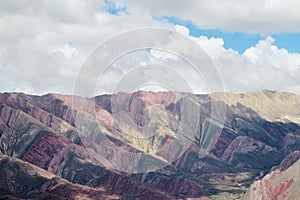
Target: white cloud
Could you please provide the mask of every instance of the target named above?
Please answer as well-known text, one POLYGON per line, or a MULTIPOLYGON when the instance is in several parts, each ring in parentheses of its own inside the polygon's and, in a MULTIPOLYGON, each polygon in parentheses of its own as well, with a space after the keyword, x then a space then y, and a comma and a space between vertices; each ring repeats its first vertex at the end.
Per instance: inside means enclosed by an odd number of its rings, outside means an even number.
MULTIPOLYGON (((161 27, 175 30, 186 36, 190 34, 189 29, 183 26, 170 24, 165 20, 160 21, 155 19, 156 16, 172 16, 190 21, 202 28, 218 28, 224 30, 266 34, 272 32, 287 32, 300 31, 300 14, 298 10, 300 2, 295 0, 280 1, 263 0, 245 1, 241 3, 232 0, 226 1, 198 1, 194 0, 187 3, 179 0, 149 1, 117 1, 115 5, 119 8, 125 7, 129 14, 123 13, 117 16, 112 15, 105 11, 105 2, 96 0, 86 1, 75 0, 71 2, 55 0, 51 1, 42 0, 12 1, 0 1, 0 78, 1 82, 0 91, 20 90, 39 94, 49 92, 55 92, 72 93, 74 82, 84 60, 95 47, 112 36, 128 30, 145 27, 161 27)), ((226 89, 233 91, 243 91, 265 89, 274 89, 294 91, 300 93, 299 70, 300 63, 299 54, 290 53, 285 49, 281 49, 274 45, 274 39, 270 37, 260 41, 254 46, 246 50, 243 55, 231 49, 224 49, 224 40, 220 38, 207 38, 206 36, 190 37, 201 46, 202 46, 218 67, 224 80, 226 89)), ((128 58, 126 66, 132 64, 137 65, 151 63, 151 58, 143 59, 143 55, 137 55, 141 59, 128 58)), ((176 60, 174 55, 153 50, 152 57, 158 59, 176 60)), ((105 77, 109 81, 113 82, 119 74, 113 74, 113 78, 105 77)), ((186 72, 187 76, 192 77, 191 72, 186 72)), ((177 48, 184 48, 183 44, 177 48)), ((128 41, 129 45, 134 39, 128 41)))
POLYGON ((76 56, 79 52, 78 48, 77 48, 73 45, 69 43, 67 43, 63 45, 57 48, 58 49, 53 49, 52 52, 55 53, 61 53, 66 59, 70 59, 74 56, 76 56))
POLYGON ((257 64, 270 65, 277 68, 282 68, 291 72, 294 71, 298 71, 299 73, 300 63, 300 58, 299 54, 291 53, 289 53, 285 48, 279 49, 277 46, 273 45, 275 39, 269 36, 264 40, 262 40, 257 43, 255 47, 251 47, 244 52, 244 54, 253 64, 257 64))
POLYGON ((187 27, 180 25, 175 25, 175 30, 180 33, 186 36, 188 36, 190 33, 189 29, 187 27))
POLYGON ((94 48, 100 43, 121 32, 142 27, 146 24, 153 27, 172 27, 154 20, 150 16, 140 17, 128 15, 115 16, 108 13, 103 9, 104 3, 98 0, 86 1, 75 0, 71 2, 67 1, 35 1, 31 0, 25 1, 15 1, 0 1, 0 58, 1 82, 0 91, 11 91, 17 88, 29 88, 32 93, 42 94, 48 92, 57 92, 72 93, 76 75, 79 71, 82 64, 89 53, 94 48))
MULTIPOLYGON (((210 57, 214 59, 223 54, 225 50, 223 46, 224 44, 224 40, 221 38, 215 38, 213 37, 208 39, 206 36, 201 36, 197 38, 193 37, 191 37, 192 39, 198 43, 201 47, 205 49, 210 57)), ((228 49, 227 54, 229 51, 228 49)))
POLYGON ((202 36, 197 38, 189 36, 208 52, 208 54, 212 59, 219 71, 224 83, 226 90, 233 92, 240 92, 255 91, 264 89, 279 90, 292 91, 290 92, 300 93, 299 87, 300 83, 299 74, 300 76, 300 54, 290 53, 285 49, 280 49, 272 43, 274 43, 275 39, 269 36, 262 40, 261 40, 253 47, 248 48, 243 54, 239 54, 238 52, 231 49, 225 49, 223 39, 221 38, 209 38, 202 36))
POLYGON ((150 14, 153 16, 168 16, 177 17, 184 20, 191 21, 200 28, 205 29, 215 29, 217 28, 228 31, 235 31, 251 33, 257 33, 268 34, 276 32, 299 32, 300 28, 299 24, 300 18, 300 13, 298 8, 300 7, 300 1, 296 0, 245 0, 241 1, 231 0, 216 0, 212 1, 204 0, 191 0, 187 1, 177 0, 166 0, 162 1, 156 0, 149 1, 123 0, 124 4, 128 6, 130 13, 140 15, 141 13, 150 14))
POLYGON ((179 60, 179 57, 178 56, 173 54, 170 52, 165 51, 157 49, 151 49, 150 51, 151 55, 150 59, 152 58, 156 60, 158 59, 159 60, 162 62, 166 61, 167 60, 179 60))

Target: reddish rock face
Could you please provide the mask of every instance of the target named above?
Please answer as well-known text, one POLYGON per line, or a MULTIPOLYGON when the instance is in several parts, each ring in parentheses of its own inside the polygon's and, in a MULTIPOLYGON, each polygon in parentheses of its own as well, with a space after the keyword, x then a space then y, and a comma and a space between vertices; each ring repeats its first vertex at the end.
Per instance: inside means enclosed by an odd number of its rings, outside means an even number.
POLYGON ((50 162, 51 162, 55 155, 59 154, 66 146, 70 144, 70 141, 66 138, 61 137, 53 133, 44 131, 46 132, 40 132, 38 135, 31 144, 26 153, 23 155, 22 160, 34 164, 34 165, 47 170, 49 166, 50 162))
MULTIPOLYGON (((25 187, 27 181, 32 181, 36 184, 37 195, 44 195, 48 194, 75 199, 110 199, 122 197, 136 199, 175 199, 198 198, 203 199, 227 192, 234 194, 234 198, 239 197, 254 180, 261 177, 274 167, 279 165, 279 174, 288 169, 300 158, 300 153, 294 150, 300 149, 300 129, 298 125, 290 122, 286 123, 268 121, 262 118, 246 105, 239 103, 234 104, 232 98, 227 106, 227 116, 223 129, 215 129, 215 135, 221 135, 215 138, 216 143, 210 150, 207 156, 203 158, 199 156, 204 141, 210 139, 206 137, 206 128, 209 121, 215 121, 215 127, 221 126, 217 120, 210 115, 212 100, 209 95, 197 95, 168 92, 155 92, 139 91, 131 94, 121 93, 113 95, 103 95, 92 98, 55 94, 49 94, 42 96, 33 96, 20 93, 8 93, 0 94, 0 147, 2 153, 22 159, 16 162, 1 156, 3 162, 16 166, 14 173, 24 175, 22 180, 11 175, 11 171, 3 165, 1 170, 6 173, 5 178, 0 180, 0 192, 13 196, 30 197, 30 188, 25 187), (147 169, 156 163, 165 163, 164 167, 154 171, 150 171, 133 174, 120 171, 113 165, 120 165, 122 169, 131 168, 133 155, 137 153, 141 154, 139 166, 147 169), (191 113, 195 113, 195 108, 200 110, 199 116, 183 119, 182 112, 184 102, 188 103, 185 108, 192 108, 191 113), (184 124, 195 129, 192 135, 178 135, 182 120, 186 120, 184 124), (145 136, 141 130, 154 122, 151 134, 145 136), (45 173, 42 169, 47 170, 48 176, 56 176, 52 179, 48 177, 36 180, 39 176, 34 174, 45 173), (17 189, 9 185, 9 178, 17 179, 18 183, 17 189), (22 170, 23 166, 33 166, 31 173, 22 170), (152 161, 144 166, 143 159, 152 161), (132 136, 134 130, 135 135, 140 134, 139 138, 132 136), (182 144, 188 144, 186 149, 182 144), (123 121, 128 127, 124 126, 123 121)), ((273 194, 272 198, 285 197, 290 191, 294 192, 293 187, 298 181, 290 177, 267 190, 273 194)), ((277 95, 270 95, 266 98, 275 98, 277 95)), ((262 186, 264 187, 270 183, 265 181, 262 186)), ((243 102, 247 102, 243 96, 243 102)))
MULTIPOLYGON (((299 180, 300 159, 294 163, 286 169, 280 168, 273 171, 269 174, 265 176, 262 180, 256 181, 252 184, 250 188, 247 192, 243 197, 243 199, 251 199, 253 198, 265 200, 274 199, 298 199, 300 194, 299 188, 300 178, 299 180)), ((295 152, 294 154, 289 156, 290 161, 286 160, 280 165, 287 167, 287 163, 291 164, 291 160, 294 160, 294 156, 299 152, 295 152)))

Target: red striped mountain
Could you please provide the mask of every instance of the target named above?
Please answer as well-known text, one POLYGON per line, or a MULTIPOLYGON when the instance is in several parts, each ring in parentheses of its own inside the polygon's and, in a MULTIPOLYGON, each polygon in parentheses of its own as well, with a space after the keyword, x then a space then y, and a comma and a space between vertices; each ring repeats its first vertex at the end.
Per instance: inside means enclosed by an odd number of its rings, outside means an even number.
POLYGON ((48 177, 44 182, 37 182, 34 171, 45 170, 68 189, 62 197, 74 198, 72 191, 78 186, 81 195, 92 189, 94 195, 90 199, 97 199, 97 195, 115 198, 165 199, 210 197, 217 198, 221 196, 238 197, 244 193, 255 180, 263 176, 280 163, 289 155, 300 148, 300 130, 298 118, 300 111, 300 96, 293 94, 267 91, 243 94, 234 94, 226 93, 226 100, 224 94, 218 93, 210 95, 195 95, 183 93, 139 91, 131 94, 121 93, 113 95, 104 95, 88 98, 68 95, 52 94, 41 96, 28 95, 21 93, 0 93, 0 147, 1 153, 21 160, 16 160, 1 156, 2 165, 0 170, 8 177, 0 180, 1 193, 17 197, 26 197, 48 194, 63 195, 52 190, 45 190, 42 186, 52 179, 48 177), (207 122, 216 121, 214 130, 222 130, 216 140, 208 155, 203 158, 198 156, 206 134, 207 122), (210 115, 213 103, 218 108, 227 108, 224 126, 218 122, 218 117, 210 115), (178 136, 183 123, 190 127, 194 127, 193 134, 178 136), (154 171, 146 171, 150 166, 144 166, 147 160, 163 167, 154 171), (139 163, 131 163, 132 156, 126 152, 141 155, 139 163), (131 172, 136 165, 146 172, 136 173, 126 173, 126 169, 131 172), (34 189, 25 187, 29 180, 37 184, 34 189), (35 165, 29 173, 21 169, 35 165), (11 174, 24 174, 21 180, 11 174), (183 151, 181 146, 187 142, 189 146, 183 151), (18 183, 16 187, 11 186, 11 180, 18 183), (94 156, 92 152, 97 153, 98 157, 94 156), (115 152, 114 149, 123 149, 115 152))

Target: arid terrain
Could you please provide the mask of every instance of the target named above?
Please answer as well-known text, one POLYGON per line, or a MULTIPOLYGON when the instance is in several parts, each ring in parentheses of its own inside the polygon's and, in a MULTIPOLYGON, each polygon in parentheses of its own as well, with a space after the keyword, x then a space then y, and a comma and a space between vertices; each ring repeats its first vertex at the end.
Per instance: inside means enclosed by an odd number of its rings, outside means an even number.
POLYGON ((131 94, 123 93, 112 95, 102 95, 91 98, 57 94, 49 94, 41 96, 28 95, 23 93, 0 93, 0 199, 163 199, 295 199, 299 198, 300 174, 300 96, 291 93, 266 91, 242 94, 222 93, 215 93, 211 95, 198 95, 175 92, 159 92, 139 91, 131 94), (222 119, 222 114, 227 114, 222 119))

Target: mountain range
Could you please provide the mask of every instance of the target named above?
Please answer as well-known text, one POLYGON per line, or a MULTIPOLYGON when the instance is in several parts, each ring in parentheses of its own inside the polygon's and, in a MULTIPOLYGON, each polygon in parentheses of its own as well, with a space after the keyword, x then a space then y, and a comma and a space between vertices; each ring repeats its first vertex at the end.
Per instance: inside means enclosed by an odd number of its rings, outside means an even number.
POLYGON ((120 93, 109 95, 101 95, 89 98, 71 95, 51 94, 40 96, 21 93, 0 93, 0 199, 157 199, 296 199, 299 195, 300 175, 300 96, 290 93, 265 90, 264 91, 240 94, 224 93, 203 94, 199 95, 180 92, 161 92, 139 91, 131 93, 120 93))

